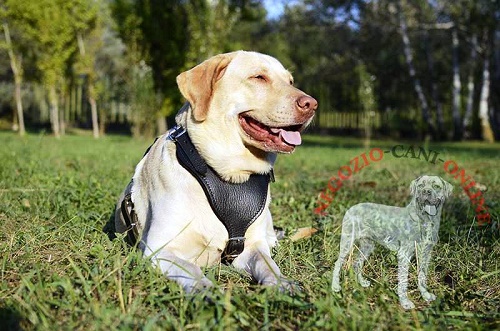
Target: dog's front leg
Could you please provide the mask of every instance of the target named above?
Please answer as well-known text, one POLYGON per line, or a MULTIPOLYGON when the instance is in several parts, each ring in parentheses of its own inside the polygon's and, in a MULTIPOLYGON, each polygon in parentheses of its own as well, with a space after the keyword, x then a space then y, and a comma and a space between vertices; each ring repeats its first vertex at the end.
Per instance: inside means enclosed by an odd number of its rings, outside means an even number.
POLYGON ((259 284, 267 286, 277 286, 284 291, 293 291, 293 283, 282 276, 280 269, 271 257, 270 250, 266 243, 258 243, 246 248, 233 262, 233 266, 238 269, 248 272, 259 284))
POLYGON ((196 265, 180 258, 167 250, 163 249, 152 258, 153 263, 160 267, 163 274, 169 279, 175 281, 182 286, 185 292, 189 293, 203 290, 213 286, 213 284, 209 279, 205 277, 200 268, 196 265))
POLYGON ((407 293, 408 285, 408 275, 409 265, 414 252, 413 243, 402 243, 400 248, 398 251, 398 293, 399 299, 401 306, 405 309, 412 309, 416 306, 409 300, 407 293))
POLYGON ((422 296, 426 301, 431 301, 435 300, 436 296, 428 291, 426 282, 428 269, 431 256, 432 246, 430 245, 420 245, 418 253, 419 258, 418 263, 419 261, 418 268, 418 286, 422 296))

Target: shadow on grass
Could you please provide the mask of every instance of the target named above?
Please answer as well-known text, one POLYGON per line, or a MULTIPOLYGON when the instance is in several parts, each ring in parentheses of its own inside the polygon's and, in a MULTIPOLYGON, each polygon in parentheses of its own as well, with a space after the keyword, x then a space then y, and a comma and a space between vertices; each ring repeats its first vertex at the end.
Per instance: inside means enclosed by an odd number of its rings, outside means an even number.
POLYGON ((471 247, 474 251, 474 257, 479 260, 486 260, 493 259, 497 256, 499 252, 496 248, 500 242, 500 212, 497 208, 497 205, 492 204, 488 206, 488 212, 491 217, 491 222, 479 225, 474 213, 474 209, 465 201, 455 198, 446 206, 446 214, 443 214, 443 218, 440 224, 439 233, 440 242, 459 247, 464 245, 471 247))
POLYGON ((23 325, 25 320, 21 315, 15 308, 11 307, 0 307, 0 329, 3 330, 15 331, 20 330, 24 330, 26 325, 23 325))
POLYGON ((104 226, 102 230, 108 237, 110 241, 112 241, 117 238, 116 234, 115 221, 115 206, 113 206, 112 211, 108 220, 104 226))

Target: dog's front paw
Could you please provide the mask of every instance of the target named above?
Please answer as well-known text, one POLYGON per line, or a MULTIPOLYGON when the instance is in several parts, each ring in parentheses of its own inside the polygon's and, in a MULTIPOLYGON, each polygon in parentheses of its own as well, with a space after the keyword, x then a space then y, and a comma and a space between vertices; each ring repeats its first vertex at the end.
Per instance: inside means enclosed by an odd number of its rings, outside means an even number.
POLYGON ((429 292, 426 292, 422 293, 422 296, 424 300, 428 302, 433 301, 436 299, 436 296, 433 294, 429 292))
POLYGON ((358 281, 361 286, 367 288, 365 287, 369 287, 371 284, 372 283, 361 275, 358 275, 358 281))
POLYGON ((183 285, 183 288, 186 293, 193 293, 193 294, 197 293, 201 293, 213 287, 214 285, 208 278, 204 277, 198 280, 194 281, 193 281, 183 285))
POLYGON ((300 288, 298 284, 292 280, 282 277, 277 278, 273 277, 267 279, 260 282, 260 285, 272 287, 276 287, 279 291, 283 292, 287 292, 291 294, 295 293, 300 292, 300 288))
POLYGON ((401 305, 405 310, 414 309, 415 307, 414 303, 407 298, 403 298, 399 300, 401 305))
POLYGON ((339 283, 340 282, 333 281, 332 284, 331 289, 335 292, 339 292, 341 291, 341 287, 339 283))
POLYGON ((278 287, 281 292, 286 292, 290 294, 295 294, 301 292, 301 290, 300 285, 296 282, 290 279, 283 278, 281 277, 278 282, 278 287))

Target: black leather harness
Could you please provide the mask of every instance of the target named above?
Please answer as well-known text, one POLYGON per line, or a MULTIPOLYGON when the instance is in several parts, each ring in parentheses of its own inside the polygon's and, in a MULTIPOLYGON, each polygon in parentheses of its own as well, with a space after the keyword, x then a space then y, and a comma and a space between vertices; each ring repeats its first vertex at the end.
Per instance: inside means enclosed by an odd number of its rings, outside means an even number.
MULTIPOLYGON (((228 232, 229 239, 222 254, 222 262, 230 263, 244 250, 245 234, 250 225, 261 215, 264 210, 270 181, 274 181, 274 176, 272 171, 268 174, 252 174, 247 182, 237 184, 225 181, 210 167, 197 151, 185 129, 177 125, 169 133, 168 138, 176 143, 176 155, 179 162, 198 182, 202 188, 214 213, 223 224, 228 232)), ((137 231, 134 225, 137 221, 130 195, 128 193, 122 203, 122 213, 129 229, 128 234, 129 241, 135 235, 134 243, 137 239, 137 231)))

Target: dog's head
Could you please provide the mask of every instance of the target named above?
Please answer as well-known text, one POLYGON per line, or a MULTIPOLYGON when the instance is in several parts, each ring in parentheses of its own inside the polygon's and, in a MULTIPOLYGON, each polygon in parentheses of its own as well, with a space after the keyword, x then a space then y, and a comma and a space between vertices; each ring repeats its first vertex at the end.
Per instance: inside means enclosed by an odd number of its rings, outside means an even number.
POLYGON ((413 180, 410 186, 410 193, 415 199, 418 212, 432 216, 436 216, 441 209, 446 198, 449 197, 453 189, 453 186, 438 176, 429 176, 425 175, 417 178, 418 179, 413 180))
POLYGON ((243 162, 238 165, 231 165, 233 172, 241 171, 249 173, 264 173, 270 170, 275 158, 274 153, 291 153, 301 142, 301 133, 311 121, 317 107, 317 100, 293 86, 293 77, 279 61, 270 56, 253 52, 238 51, 214 56, 188 71, 181 73, 177 78, 178 87, 191 106, 176 117, 177 123, 186 127, 195 145, 215 170, 225 178, 226 172, 222 163, 232 162, 231 158, 241 158, 243 162), (267 166, 262 165, 262 160, 267 166))

